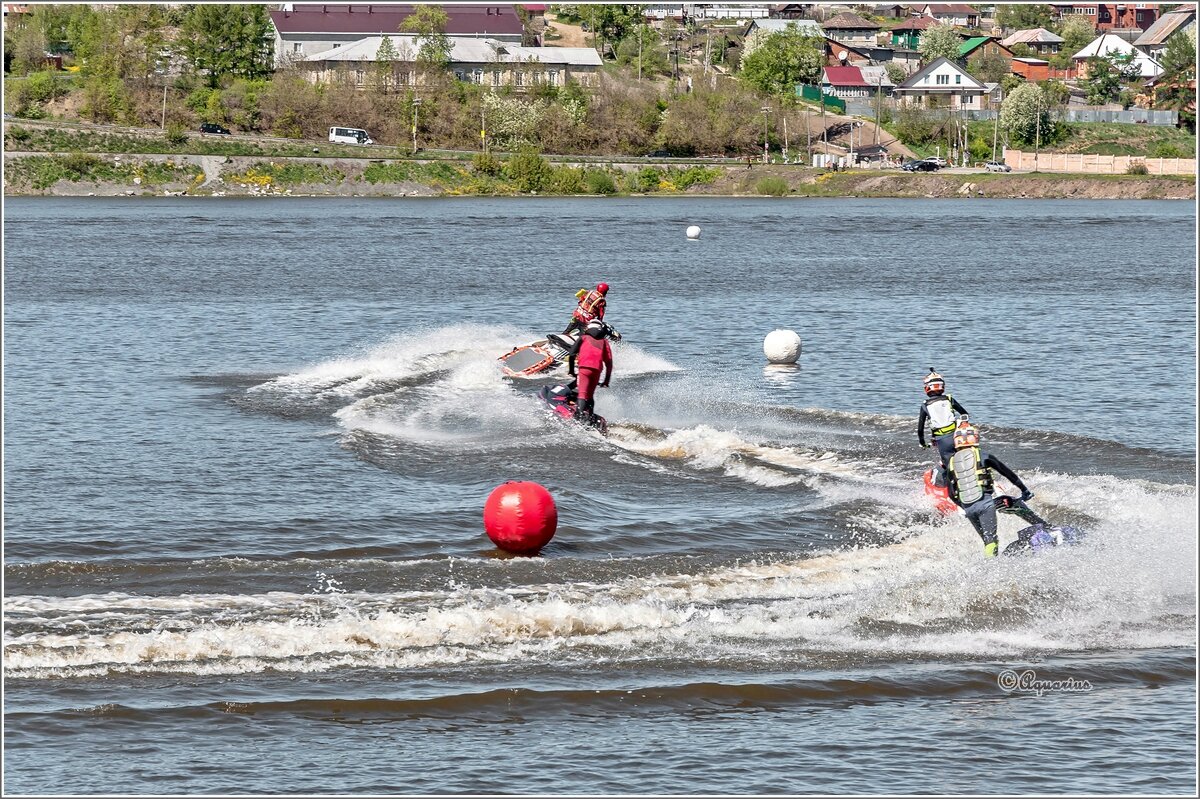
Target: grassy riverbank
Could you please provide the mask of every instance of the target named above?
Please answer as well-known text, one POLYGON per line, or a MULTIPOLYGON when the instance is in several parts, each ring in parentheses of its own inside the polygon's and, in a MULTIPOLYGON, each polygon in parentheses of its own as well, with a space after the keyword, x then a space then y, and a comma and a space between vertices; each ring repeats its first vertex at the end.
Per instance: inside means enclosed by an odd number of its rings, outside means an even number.
POLYGON ((1167 199, 1195 199, 1194 178, 1123 175, 948 173, 904 173, 897 170, 858 170, 836 173, 792 165, 573 158, 524 152, 499 156, 465 153, 421 153, 417 159, 389 148, 349 148, 323 144, 189 136, 181 142, 143 134, 30 128, 9 124, 5 132, 5 195, 49 195, 53 196, 182 195, 245 196, 280 195, 336 196, 699 195, 829 197, 977 197, 1167 199))

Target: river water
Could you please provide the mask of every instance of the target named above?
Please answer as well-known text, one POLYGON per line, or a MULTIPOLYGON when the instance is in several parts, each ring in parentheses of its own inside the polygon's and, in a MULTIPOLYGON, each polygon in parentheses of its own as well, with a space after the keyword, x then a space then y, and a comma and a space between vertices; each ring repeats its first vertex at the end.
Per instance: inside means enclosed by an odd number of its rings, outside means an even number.
MULTIPOLYGON (((9 199, 4 225, 5 792, 37 793, 489 793, 1085 792, 1192 793, 1196 790, 1196 205, 1114 201, 598 199, 162 199, 9 199), (929 457, 913 435, 927 367, 939 369, 994 453, 1025 477, 1044 516, 1088 530, 1081 547, 987 562, 967 521, 932 513, 919 479, 929 457), (622 332, 612 385, 596 402, 613 427, 607 439, 552 418, 532 395, 541 382, 502 379, 495 357, 566 323, 577 288, 610 282, 610 322, 622 332), (483 535, 480 511, 491 488, 511 478, 542 482, 558 500, 559 532, 539 558, 505 557, 483 535), (762 338, 776 326, 797 330, 805 342, 799 368, 764 368, 762 338), (1033 672, 1016 690, 1003 690, 1004 671, 1033 672)), ((1021 525, 1002 516, 1002 543, 1021 525)))

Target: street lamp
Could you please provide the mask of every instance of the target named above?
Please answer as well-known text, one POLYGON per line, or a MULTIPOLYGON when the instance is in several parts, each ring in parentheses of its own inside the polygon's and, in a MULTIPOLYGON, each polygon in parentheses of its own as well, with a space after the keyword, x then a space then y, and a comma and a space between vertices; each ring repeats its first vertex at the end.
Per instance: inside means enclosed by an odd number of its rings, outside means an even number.
POLYGON ((764 138, 763 161, 764 164, 768 163, 769 154, 768 147, 768 131, 769 115, 773 110, 769 107, 764 105, 761 109, 764 116, 764 138))

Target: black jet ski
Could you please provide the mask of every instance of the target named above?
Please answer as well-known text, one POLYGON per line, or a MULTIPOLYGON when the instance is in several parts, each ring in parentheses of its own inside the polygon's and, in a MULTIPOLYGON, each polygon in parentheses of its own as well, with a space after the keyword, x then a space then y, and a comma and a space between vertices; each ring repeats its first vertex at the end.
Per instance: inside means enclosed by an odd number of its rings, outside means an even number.
POLYGON ((586 414, 579 411, 577 405, 576 381, 572 380, 569 384, 552 386, 545 386, 540 389, 538 396, 557 416, 597 430, 602 434, 607 434, 607 423, 604 417, 594 414, 586 414))

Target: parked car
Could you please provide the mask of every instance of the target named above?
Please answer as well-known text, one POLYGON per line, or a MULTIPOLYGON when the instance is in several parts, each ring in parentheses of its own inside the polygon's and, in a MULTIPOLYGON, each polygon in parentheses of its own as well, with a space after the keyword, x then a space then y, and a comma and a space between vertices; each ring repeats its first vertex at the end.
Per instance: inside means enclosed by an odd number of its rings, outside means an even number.
POLYGON ((201 133, 205 133, 227 135, 231 134, 231 131, 221 125, 214 123, 202 123, 199 129, 201 133))
POLYGON ((672 152, 668 150, 661 150, 655 150, 645 154, 645 158, 663 158, 672 157, 672 152))
POLYGON ((374 144, 374 140, 372 139, 367 131, 363 129, 340 127, 329 127, 329 141, 335 143, 344 143, 364 145, 369 145, 374 144))
POLYGON ((944 168, 948 166, 947 161, 939 156, 934 156, 923 159, 934 164, 938 168, 944 168))
POLYGON ((931 172, 936 171, 940 168, 936 163, 928 159, 923 160, 916 160, 907 162, 900 168, 904 171, 911 172, 931 172))
POLYGON ((1012 172, 1012 167, 1003 162, 997 161, 987 161, 985 165, 986 170, 990 172, 1012 172))

